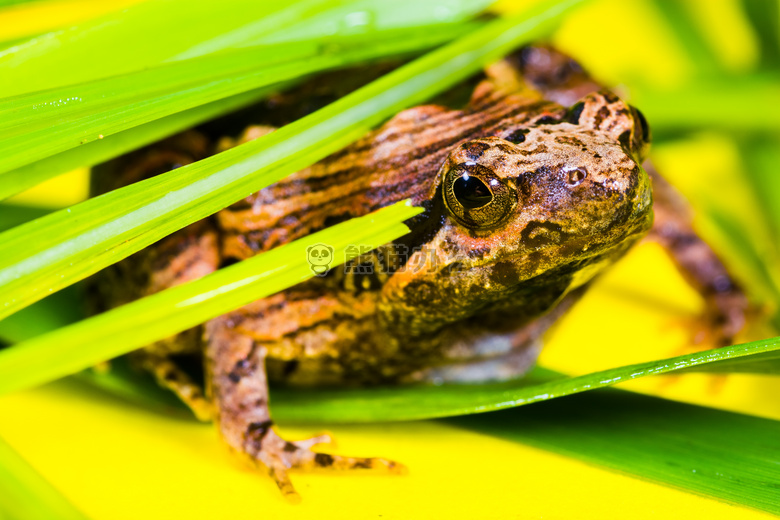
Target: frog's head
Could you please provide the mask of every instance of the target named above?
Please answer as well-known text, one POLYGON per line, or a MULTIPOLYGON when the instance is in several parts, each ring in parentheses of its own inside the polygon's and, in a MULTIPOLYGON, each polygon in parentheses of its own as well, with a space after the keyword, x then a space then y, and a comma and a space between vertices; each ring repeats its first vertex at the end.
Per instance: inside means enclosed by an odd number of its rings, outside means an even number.
POLYGON ((497 135, 467 141, 450 152, 440 169, 436 183, 443 206, 443 224, 428 245, 427 270, 399 277, 398 283, 410 289, 424 282, 435 284, 428 305, 444 304, 449 315, 457 319, 495 306, 528 289, 529 284, 560 287, 559 294, 584 283, 649 229, 652 219, 650 182, 640 164, 649 142, 647 125, 637 111, 610 93, 593 93, 573 106, 561 120, 543 116, 502 130, 497 135))

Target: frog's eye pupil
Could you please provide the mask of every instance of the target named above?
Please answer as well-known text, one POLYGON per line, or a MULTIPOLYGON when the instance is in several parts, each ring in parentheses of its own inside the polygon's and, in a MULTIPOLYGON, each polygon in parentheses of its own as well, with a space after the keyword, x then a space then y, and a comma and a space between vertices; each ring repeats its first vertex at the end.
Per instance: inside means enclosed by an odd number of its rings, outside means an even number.
POLYGON ((478 178, 465 174, 455 180, 453 184, 453 193, 463 207, 469 209, 475 209, 486 205, 491 202, 493 195, 487 186, 478 178))
POLYGON ((497 176, 494 171, 482 165, 471 162, 458 165, 444 172, 444 183, 442 191, 444 202, 449 212, 459 224, 474 229, 486 229, 498 225, 511 215, 518 202, 517 192, 510 183, 504 183, 497 176))

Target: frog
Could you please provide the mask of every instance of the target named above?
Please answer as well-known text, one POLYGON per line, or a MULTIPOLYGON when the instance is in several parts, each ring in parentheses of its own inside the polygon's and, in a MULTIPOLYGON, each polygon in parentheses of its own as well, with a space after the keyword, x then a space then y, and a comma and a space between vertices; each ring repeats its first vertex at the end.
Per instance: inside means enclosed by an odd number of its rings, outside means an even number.
MULTIPOLYGON (((203 421, 214 421, 225 444, 243 459, 268 473, 288 500, 299 501, 288 470, 313 468, 405 470, 403 464, 381 457, 351 457, 317 451, 316 445, 331 440, 327 434, 292 442, 277 434, 270 410, 268 381, 292 386, 475 383, 520 377, 534 366, 545 332, 569 310, 598 277, 640 240, 656 240, 668 251, 688 280, 704 296, 706 327, 713 347, 728 343, 744 327, 747 297, 711 248, 694 232, 686 202, 646 161, 652 133, 642 112, 593 80, 573 59, 547 45, 526 46, 490 66, 465 87, 472 92, 464 105, 427 104, 404 110, 348 147, 177 232, 99 274, 92 286, 104 310, 188 281, 339 223, 407 199, 424 211, 406 222, 411 232, 391 243, 359 253, 345 266, 330 266, 323 256, 331 246, 319 243, 310 279, 134 353, 137 363, 180 397, 203 421), (201 384, 176 361, 182 356, 196 356, 203 360, 206 384, 201 384)), ((260 121, 232 138, 192 129, 95 169, 98 192, 143 179, 261 137, 276 127, 260 121)))

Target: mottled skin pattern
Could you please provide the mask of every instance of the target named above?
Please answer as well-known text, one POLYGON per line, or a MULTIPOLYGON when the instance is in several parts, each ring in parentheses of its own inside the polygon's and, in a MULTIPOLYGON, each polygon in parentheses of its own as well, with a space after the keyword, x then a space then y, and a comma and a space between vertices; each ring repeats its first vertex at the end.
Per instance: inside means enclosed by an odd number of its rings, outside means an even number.
MULTIPOLYGON (((359 459, 319 454, 310 448, 325 437, 290 444, 273 431, 268 406, 267 377, 290 384, 367 384, 415 381, 466 381, 500 379, 523 374, 537 357, 540 335, 579 297, 590 281, 652 228, 651 183, 641 165, 649 143, 649 130, 641 114, 609 92, 600 90, 572 61, 547 48, 533 48, 490 67, 466 107, 459 110, 433 105, 406 110, 350 147, 162 241, 111 270, 99 284, 108 307, 199 276, 233 261, 244 259, 333 224, 408 198, 426 211, 409 223, 413 233, 358 260, 374 269, 368 273, 341 268, 206 323, 204 327, 152 345, 140 358, 162 383, 178 392, 202 419, 213 417, 229 447, 266 468, 286 496, 297 497, 286 472, 291 467, 383 467, 398 471, 402 466, 384 459, 359 459), (201 349, 205 352, 207 399, 165 356, 201 349), (390 252, 401 245, 411 253, 401 265, 389 265, 390 252)), ((191 132, 109 166, 121 184, 155 172, 161 161, 171 167, 203 157, 202 136, 191 132)), ((721 338, 730 336, 744 308, 743 300, 732 306, 712 306, 721 338)), ((221 140, 217 151, 273 130, 255 126, 235 141, 221 140)), ((742 294, 725 274, 729 287, 714 288, 742 294)), ((665 234, 670 246, 683 227, 665 234)), ((697 269, 695 258, 682 267, 697 269)), ((715 259, 706 245, 705 257, 715 259)))

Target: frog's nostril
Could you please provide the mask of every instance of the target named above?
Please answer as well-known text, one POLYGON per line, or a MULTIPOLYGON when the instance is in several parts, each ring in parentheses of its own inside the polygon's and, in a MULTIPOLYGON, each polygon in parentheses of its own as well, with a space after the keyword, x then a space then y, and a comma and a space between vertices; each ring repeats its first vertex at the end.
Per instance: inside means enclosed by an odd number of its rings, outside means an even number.
POLYGON ((568 171, 568 182, 570 186, 576 186, 580 184, 587 176, 587 170, 583 167, 572 169, 572 170, 568 171))

